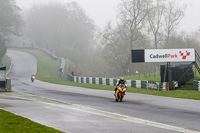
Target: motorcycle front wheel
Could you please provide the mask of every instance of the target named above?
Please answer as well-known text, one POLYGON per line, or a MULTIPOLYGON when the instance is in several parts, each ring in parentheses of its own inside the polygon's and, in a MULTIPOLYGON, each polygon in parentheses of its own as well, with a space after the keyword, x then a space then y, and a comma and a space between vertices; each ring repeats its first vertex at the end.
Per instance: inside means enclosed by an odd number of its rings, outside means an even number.
POLYGON ((121 93, 119 97, 119 101, 122 102, 123 98, 123 93, 121 93))
MULTIPOLYGON (((119 93, 117 94, 115 94, 115 101, 118 102, 119 98, 119 93)), ((116 91, 116 93, 117 93, 117 92, 116 91)))

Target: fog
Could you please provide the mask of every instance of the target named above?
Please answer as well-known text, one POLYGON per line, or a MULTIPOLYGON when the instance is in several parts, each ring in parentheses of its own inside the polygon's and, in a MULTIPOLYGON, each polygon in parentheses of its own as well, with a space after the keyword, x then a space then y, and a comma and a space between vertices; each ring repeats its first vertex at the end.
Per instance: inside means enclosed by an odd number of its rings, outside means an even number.
MULTIPOLYGON (((73 72, 77 76, 97 76, 110 77, 131 75, 135 75, 137 70, 142 74, 151 73, 155 72, 159 64, 131 64, 131 50, 134 49, 156 48, 154 49, 169 48, 196 48, 199 52, 200 48, 198 24, 192 31, 189 31, 185 28, 194 25, 191 21, 185 21, 185 18, 190 18, 187 12, 191 13, 192 4, 187 2, 181 2, 177 0, 170 1, 166 0, 135 0, 137 1, 129 0, 117 1, 115 0, 105 3, 105 1, 93 1, 83 0, 82 2, 78 1, 45 1, 41 2, 37 1, 27 1, 17 0, 17 5, 21 7, 21 11, 15 10, 14 12, 21 17, 23 27, 20 31, 20 34, 13 34, 16 32, 9 32, 10 37, 6 40, 12 40, 6 45, 29 47, 36 48, 40 47, 48 50, 60 57, 64 57, 68 62, 68 66, 67 70, 69 73, 73 72), (192 24, 188 24, 182 25, 187 22, 192 24)), ((191 1, 197 4, 198 6, 198 1, 191 1)), ((19 23, 16 19, 17 25, 19 23)), ((4 32, 1 33, 6 36, 4 32)))

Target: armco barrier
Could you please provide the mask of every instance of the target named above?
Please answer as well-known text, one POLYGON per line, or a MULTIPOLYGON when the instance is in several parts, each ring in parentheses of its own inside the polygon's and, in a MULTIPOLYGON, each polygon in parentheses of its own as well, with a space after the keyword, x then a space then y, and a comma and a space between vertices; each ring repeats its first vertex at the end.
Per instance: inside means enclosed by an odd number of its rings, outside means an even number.
POLYGON ((131 87, 135 87, 136 89, 136 80, 131 80, 131 87))
POLYGON ((87 76, 86 81, 86 83, 89 84, 89 78, 87 76))
POLYGON ((81 77, 78 77, 78 83, 81 83, 81 77))
MULTIPOLYGON (((109 85, 114 85, 114 86, 118 83, 119 79, 108 78, 94 77, 81 77, 73 76, 69 74, 67 74, 67 77, 70 81, 80 83, 94 84, 109 85)), ((133 87, 138 88, 149 89, 149 86, 148 81, 134 80, 127 80, 126 83, 128 87, 133 87)), ((162 91, 166 90, 165 89, 165 83, 156 82, 155 87, 154 85, 155 89, 155 90, 162 91)), ((196 86, 198 86, 197 84, 196 86)), ((152 87, 151 85, 150 87, 152 87)))
POLYGON ((113 83, 113 79, 111 78, 109 78, 109 85, 115 85, 113 83))
POLYGON ((76 77, 76 82, 80 83, 79 82, 79 77, 76 77))
POLYGON ((92 77, 89 77, 89 84, 92 84, 92 77))
POLYGON ((95 83, 98 84, 99 84, 99 78, 97 76, 95 79, 95 83))
POLYGON ((103 84, 103 82, 102 78, 99 78, 99 84, 103 84))
POLYGON ((126 82, 127 86, 131 87, 131 80, 126 80, 126 82))
POLYGON ((148 81, 141 81, 141 88, 146 89, 148 88, 148 81))
POLYGON ((115 86, 117 83, 117 79, 113 79, 113 85, 115 86))
POLYGON ((136 80, 136 88, 141 88, 141 80, 136 80))
POLYGON ((107 78, 106 81, 106 85, 110 85, 110 79, 107 78))
POLYGON ((92 79, 92 84, 96 84, 96 81, 94 77, 92 79))
POLYGON ((102 84, 105 85, 106 85, 106 78, 102 78, 102 84))
POLYGON ((195 90, 199 90, 200 92, 200 81, 195 80, 193 81, 194 89, 195 90))

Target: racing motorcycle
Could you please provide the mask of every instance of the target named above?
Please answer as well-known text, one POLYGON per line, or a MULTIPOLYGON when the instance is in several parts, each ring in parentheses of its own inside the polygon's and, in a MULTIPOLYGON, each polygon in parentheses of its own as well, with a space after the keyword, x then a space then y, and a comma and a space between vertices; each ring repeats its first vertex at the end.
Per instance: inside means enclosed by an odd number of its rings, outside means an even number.
POLYGON ((36 78, 35 75, 31 75, 31 81, 33 82, 35 79, 36 78))
POLYGON ((125 92, 127 89, 125 84, 119 84, 119 87, 118 85, 117 89, 115 93, 115 101, 123 102, 122 101, 122 100, 125 94, 125 92))

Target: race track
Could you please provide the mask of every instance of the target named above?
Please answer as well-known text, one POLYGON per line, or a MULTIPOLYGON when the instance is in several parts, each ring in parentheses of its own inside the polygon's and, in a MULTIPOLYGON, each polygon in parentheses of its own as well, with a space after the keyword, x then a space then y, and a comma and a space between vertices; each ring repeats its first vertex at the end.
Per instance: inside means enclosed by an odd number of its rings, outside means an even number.
POLYGON ((112 133, 117 132, 122 133, 175 133, 179 132, 186 133, 196 133, 200 132, 200 101, 194 100, 190 100, 147 95, 128 93, 126 94, 123 102, 115 102, 114 99, 113 92, 109 91, 97 90, 68 86, 58 85, 42 82, 37 80, 32 83, 30 79, 31 75, 36 73, 37 67, 37 60, 31 55, 24 52, 9 50, 8 49, 7 54, 12 59, 12 68, 8 76, 11 79, 13 92, 10 93, 0 94, 1 105, 0 107, 11 112, 21 115, 39 123, 50 126, 65 132, 78 133, 112 133))

